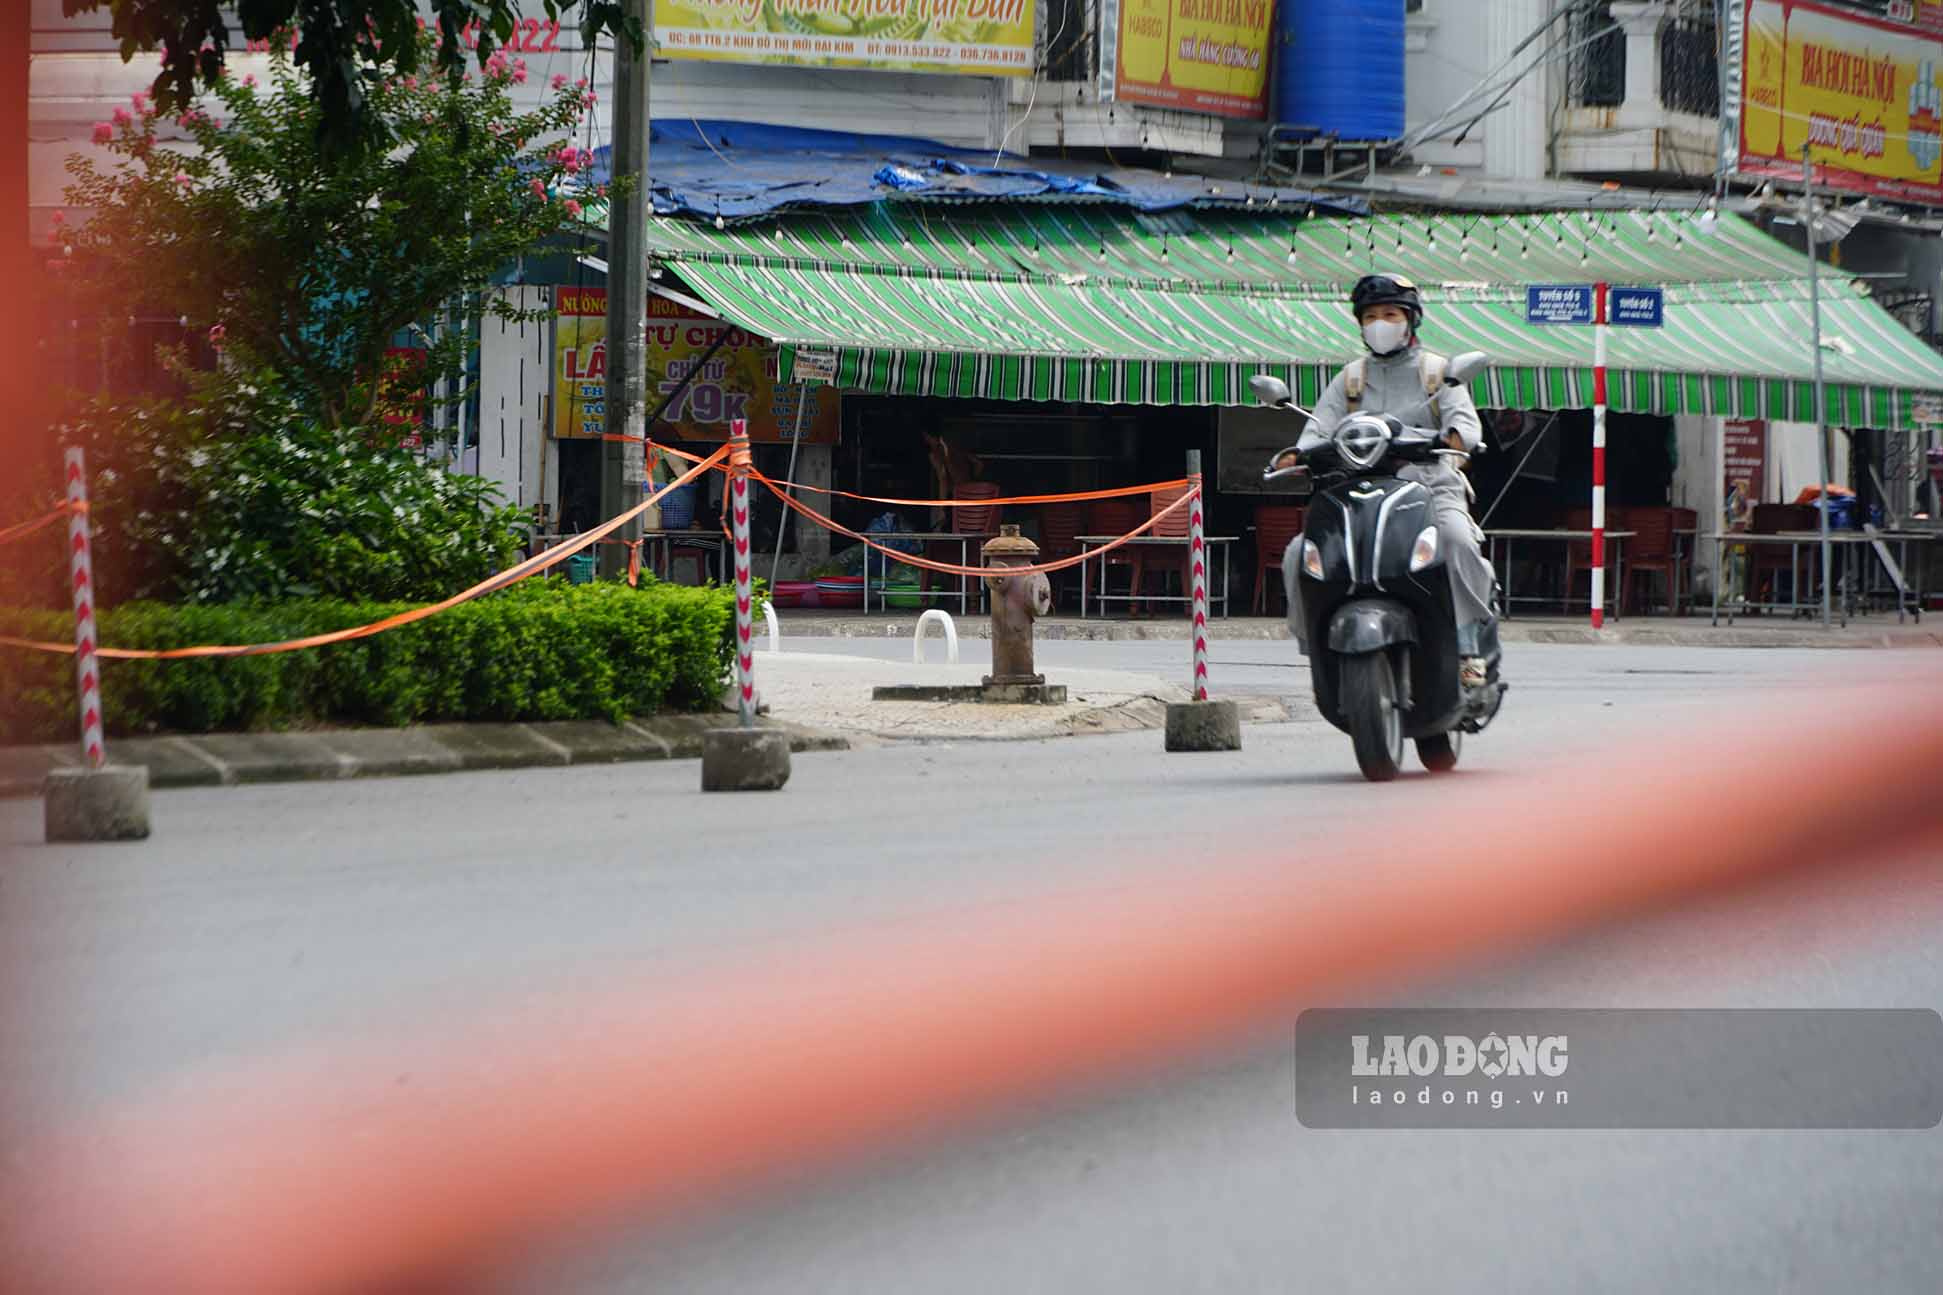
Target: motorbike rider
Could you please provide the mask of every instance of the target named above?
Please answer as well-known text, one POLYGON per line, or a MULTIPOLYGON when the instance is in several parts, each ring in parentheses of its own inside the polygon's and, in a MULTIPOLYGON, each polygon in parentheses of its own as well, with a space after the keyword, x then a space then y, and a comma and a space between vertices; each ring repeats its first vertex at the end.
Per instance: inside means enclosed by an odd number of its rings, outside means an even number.
MULTIPOLYGON (((1392 414, 1410 426, 1435 426, 1450 449, 1474 453, 1483 438, 1480 420, 1468 389, 1443 383, 1447 359, 1423 350, 1416 335, 1424 313, 1420 293, 1411 281, 1395 274, 1371 274, 1356 282, 1350 303, 1368 354, 1345 367, 1325 389, 1297 445, 1299 455, 1326 444, 1344 418, 1353 413, 1392 414)), ((1440 546, 1452 582, 1462 685, 1471 689, 1487 684, 1490 661, 1499 655, 1497 624, 1491 605, 1496 584, 1494 569, 1481 553, 1482 535, 1469 514, 1469 483, 1448 457, 1439 456, 1434 462, 1405 464, 1398 476, 1421 484, 1431 493, 1440 546)), ((1308 655, 1307 626, 1300 607, 1298 538, 1285 556, 1284 569, 1291 619, 1302 654, 1308 655)))

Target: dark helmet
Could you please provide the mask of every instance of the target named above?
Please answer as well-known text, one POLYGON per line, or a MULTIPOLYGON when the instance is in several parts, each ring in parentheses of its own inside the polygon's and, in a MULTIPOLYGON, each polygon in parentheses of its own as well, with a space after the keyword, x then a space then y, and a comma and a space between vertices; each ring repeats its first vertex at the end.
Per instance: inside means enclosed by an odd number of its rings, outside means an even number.
POLYGON ((1421 297, 1417 288, 1410 280, 1394 275, 1369 275, 1358 280, 1352 291, 1352 313, 1360 323, 1364 310, 1377 305, 1393 305, 1403 308, 1409 315, 1413 332, 1420 324, 1424 313, 1421 297))

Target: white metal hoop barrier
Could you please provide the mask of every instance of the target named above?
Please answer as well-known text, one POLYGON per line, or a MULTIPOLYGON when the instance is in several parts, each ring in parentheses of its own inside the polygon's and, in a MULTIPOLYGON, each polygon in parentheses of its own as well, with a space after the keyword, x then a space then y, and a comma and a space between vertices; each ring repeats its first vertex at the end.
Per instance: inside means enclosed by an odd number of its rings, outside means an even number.
POLYGON ((913 661, 919 665, 925 662, 924 644, 926 624, 935 623, 941 626, 946 648, 946 662, 955 666, 959 661, 959 643, 954 621, 950 614, 942 609, 932 608, 922 613, 916 625, 913 635, 913 661))
POLYGON ((781 643, 781 632, 778 618, 771 602, 765 600, 761 606, 766 625, 768 637, 768 651, 772 654, 780 654, 782 650, 781 643))

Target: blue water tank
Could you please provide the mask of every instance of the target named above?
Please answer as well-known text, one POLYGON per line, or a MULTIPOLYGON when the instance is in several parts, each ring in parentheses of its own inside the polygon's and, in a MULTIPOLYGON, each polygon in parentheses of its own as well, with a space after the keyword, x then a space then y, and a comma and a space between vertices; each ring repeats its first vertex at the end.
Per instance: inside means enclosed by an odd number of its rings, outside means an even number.
POLYGON ((1277 7, 1273 110, 1275 124, 1304 127, 1352 141, 1397 140, 1405 129, 1405 0, 1279 0, 1277 7))

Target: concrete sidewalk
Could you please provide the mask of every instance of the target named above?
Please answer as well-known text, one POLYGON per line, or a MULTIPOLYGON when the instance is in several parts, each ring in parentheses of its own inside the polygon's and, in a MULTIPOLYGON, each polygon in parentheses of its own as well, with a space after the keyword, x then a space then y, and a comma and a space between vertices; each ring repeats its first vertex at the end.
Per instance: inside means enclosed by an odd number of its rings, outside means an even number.
MULTIPOLYGON (((758 654, 756 673, 760 698, 778 715, 819 730, 841 732, 853 740, 1024 740, 1161 728, 1168 703, 1191 699, 1184 686, 1158 675, 1139 671, 1059 668, 1043 673, 1069 691, 1064 705, 1004 705, 969 702, 873 701, 873 688, 899 684, 976 685, 989 670, 985 665, 943 665, 944 644, 927 643, 927 664, 821 652, 758 654)), ((1314 717, 1290 712, 1302 702, 1259 698, 1244 703, 1244 720, 1259 723, 1314 717)))
MULTIPOLYGON (((1687 617, 1632 617, 1608 622, 1602 631, 1591 630, 1586 618, 1518 617, 1500 622, 1503 642, 1524 643, 1685 647, 1861 649, 1943 647, 1943 617, 1934 616, 1898 625, 1893 615, 1875 615, 1825 630, 1817 624, 1771 617, 1743 617, 1734 624, 1711 625, 1706 615, 1687 617)), ((918 617, 903 610, 865 616, 857 612, 781 609, 776 612, 783 637, 828 638, 910 637, 918 617)), ((1170 616, 1147 619, 1092 618, 1058 615, 1037 621, 1035 637, 1047 641, 1107 641, 1186 640, 1189 625, 1185 618, 1170 616)), ((1210 629, 1213 640, 1271 640, 1291 637, 1283 618, 1239 617, 1212 619, 1210 629)), ((962 617, 953 616, 960 637, 979 640, 990 637, 989 617, 975 613, 962 617)), ((935 656, 939 649, 934 642, 927 650, 935 656)))

